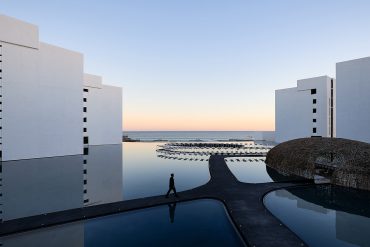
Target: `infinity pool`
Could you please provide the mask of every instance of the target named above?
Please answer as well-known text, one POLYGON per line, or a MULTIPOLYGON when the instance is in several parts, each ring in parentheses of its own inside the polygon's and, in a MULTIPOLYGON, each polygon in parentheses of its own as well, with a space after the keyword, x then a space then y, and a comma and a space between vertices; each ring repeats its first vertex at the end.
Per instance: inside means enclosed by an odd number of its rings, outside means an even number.
POLYGON ((268 167, 265 163, 265 157, 232 157, 224 159, 227 163, 228 167, 234 175, 240 182, 249 183, 261 183, 276 182, 280 182, 297 180, 301 180, 303 179, 294 176, 290 176, 282 175, 272 168, 268 167))
POLYGON ((212 247, 223 246, 244 246, 244 243, 234 228, 222 203, 215 200, 199 200, 189 202, 177 203, 113 215, 37 230, 1 238, 2 246, 16 247, 33 246, 63 247, 66 246, 95 247, 110 246, 108 247, 123 246, 137 247, 146 246, 158 246, 162 247, 171 246, 183 247, 194 246, 212 247))
POLYGON ((201 160, 193 161, 185 160, 165 159, 158 157, 156 150, 158 145, 162 145, 164 143, 156 142, 147 143, 143 142, 136 142, 131 143, 123 143, 123 199, 126 200, 149 196, 160 195, 164 195, 167 191, 169 178, 171 173, 175 173, 175 183, 177 191, 182 191, 194 188, 209 182, 210 177, 207 160, 199 161, 201 160))
POLYGON ((324 247, 337 246, 341 247, 358 246, 370 246, 370 193, 365 191, 345 188, 337 186, 324 185, 320 186, 314 186, 293 188, 273 191, 265 196, 264 201, 265 206, 278 218, 310 246, 324 247))

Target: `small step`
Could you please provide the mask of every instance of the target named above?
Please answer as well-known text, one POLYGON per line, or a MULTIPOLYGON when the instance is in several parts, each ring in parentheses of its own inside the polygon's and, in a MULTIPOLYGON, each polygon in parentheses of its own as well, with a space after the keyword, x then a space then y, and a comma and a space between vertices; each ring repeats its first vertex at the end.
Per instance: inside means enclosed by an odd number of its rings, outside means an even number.
POLYGON ((329 178, 318 175, 316 175, 315 174, 314 179, 315 184, 324 184, 329 183, 331 182, 329 178))

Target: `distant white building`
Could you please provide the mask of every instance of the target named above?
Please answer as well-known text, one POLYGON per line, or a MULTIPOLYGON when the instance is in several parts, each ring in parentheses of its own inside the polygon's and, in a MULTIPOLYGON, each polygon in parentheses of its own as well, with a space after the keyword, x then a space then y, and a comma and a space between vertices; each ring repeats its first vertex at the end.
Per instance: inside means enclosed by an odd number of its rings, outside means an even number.
POLYGON ((370 57, 341 62, 336 64, 337 88, 337 137, 345 138, 359 141, 370 142, 370 57))
POLYGON ((335 79, 326 76, 297 80, 297 87, 277 90, 275 92, 275 141, 279 143, 293 139, 313 136, 334 137, 336 136, 336 129, 335 118, 336 120, 335 79))
POLYGON ((0 14, 0 157, 3 161, 80 154, 87 150, 83 145, 108 144, 119 143, 122 137, 122 93, 120 88, 106 86, 101 84, 101 78, 96 77, 100 83, 90 81, 91 76, 84 75, 82 54, 44 43, 39 41, 38 27, 0 14), (84 101, 84 91, 89 90, 86 103, 84 101), (88 136, 84 131, 86 127, 88 136))

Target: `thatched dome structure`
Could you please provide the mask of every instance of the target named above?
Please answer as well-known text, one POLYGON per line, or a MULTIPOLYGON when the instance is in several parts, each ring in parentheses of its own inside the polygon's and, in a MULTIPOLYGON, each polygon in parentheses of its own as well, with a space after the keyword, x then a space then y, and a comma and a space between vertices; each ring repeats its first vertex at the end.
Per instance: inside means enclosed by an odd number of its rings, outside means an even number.
POLYGON ((355 188, 370 190, 370 144, 356 141, 338 138, 325 138, 315 137, 313 138, 304 138, 287 141, 276 146, 269 151, 266 158, 266 164, 271 167, 282 173, 304 177, 312 180, 317 172, 317 167, 321 165, 333 168, 330 177, 332 183, 339 185, 355 188))

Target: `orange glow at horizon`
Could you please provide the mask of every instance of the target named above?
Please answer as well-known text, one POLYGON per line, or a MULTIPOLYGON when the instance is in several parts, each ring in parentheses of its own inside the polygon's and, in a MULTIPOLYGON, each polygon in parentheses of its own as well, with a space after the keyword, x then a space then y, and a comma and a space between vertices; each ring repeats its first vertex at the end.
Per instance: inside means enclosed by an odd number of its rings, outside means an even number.
POLYGON ((206 118, 193 115, 185 115, 169 116, 165 118, 161 116, 147 115, 142 115, 130 116, 125 117, 123 122, 125 131, 249 131, 270 131, 274 130, 274 119, 271 115, 249 118, 245 116, 234 116, 231 114, 223 117, 215 116, 209 116, 206 118))

